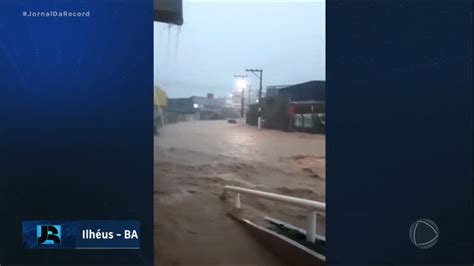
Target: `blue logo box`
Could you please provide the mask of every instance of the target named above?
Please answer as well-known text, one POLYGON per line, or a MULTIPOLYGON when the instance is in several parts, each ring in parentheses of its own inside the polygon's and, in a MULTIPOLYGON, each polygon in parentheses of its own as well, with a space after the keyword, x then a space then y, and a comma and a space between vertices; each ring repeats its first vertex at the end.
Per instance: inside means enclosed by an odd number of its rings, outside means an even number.
POLYGON ((36 229, 37 243, 39 245, 60 245, 61 243, 61 225, 46 225, 42 224, 44 225, 36 225, 36 229))

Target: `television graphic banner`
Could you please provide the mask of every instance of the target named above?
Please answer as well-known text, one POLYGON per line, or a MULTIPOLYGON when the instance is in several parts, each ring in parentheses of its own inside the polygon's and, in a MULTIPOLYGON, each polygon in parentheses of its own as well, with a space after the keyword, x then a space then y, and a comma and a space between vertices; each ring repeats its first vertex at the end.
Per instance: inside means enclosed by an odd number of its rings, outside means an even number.
POLYGON ((140 222, 131 220, 123 221, 30 221, 22 222, 24 244, 27 249, 140 249, 140 222))

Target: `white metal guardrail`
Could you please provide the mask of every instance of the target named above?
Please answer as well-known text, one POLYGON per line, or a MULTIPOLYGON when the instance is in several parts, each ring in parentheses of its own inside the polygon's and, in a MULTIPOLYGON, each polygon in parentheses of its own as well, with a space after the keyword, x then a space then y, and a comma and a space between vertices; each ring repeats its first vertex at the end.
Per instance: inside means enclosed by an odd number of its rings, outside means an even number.
POLYGON ((306 239, 311 242, 315 242, 316 238, 316 226, 317 214, 319 213, 325 216, 326 204, 321 202, 315 201, 273 193, 250 189, 243 188, 234 186, 230 186, 226 185, 224 188, 223 195, 225 198, 225 194, 229 191, 232 192, 236 192, 235 207, 240 209, 241 205, 240 194, 246 194, 251 195, 270 200, 282 202, 301 207, 306 208, 308 211, 307 230, 306 239))

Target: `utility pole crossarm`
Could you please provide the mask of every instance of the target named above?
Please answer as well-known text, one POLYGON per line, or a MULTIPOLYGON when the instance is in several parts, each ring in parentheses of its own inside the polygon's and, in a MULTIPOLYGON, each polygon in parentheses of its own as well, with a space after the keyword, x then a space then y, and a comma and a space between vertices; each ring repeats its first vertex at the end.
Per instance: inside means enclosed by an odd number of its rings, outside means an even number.
POLYGON ((251 69, 246 69, 246 72, 250 72, 258 78, 261 79, 259 78, 261 77, 254 72, 259 72, 259 70, 251 69))

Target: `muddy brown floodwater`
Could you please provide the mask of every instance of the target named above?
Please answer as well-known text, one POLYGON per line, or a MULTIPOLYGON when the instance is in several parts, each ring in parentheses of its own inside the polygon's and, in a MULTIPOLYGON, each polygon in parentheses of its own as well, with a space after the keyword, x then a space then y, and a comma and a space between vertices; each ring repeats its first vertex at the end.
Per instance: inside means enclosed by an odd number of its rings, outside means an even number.
MULTIPOLYGON (((195 121, 166 125, 155 140, 155 265, 218 265, 229 264, 282 265, 278 257, 261 245, 244 229, 227 215, 232 209, 233 195, 228 195, 228 200, 224 201, 219 198, 225 185, 233 185, 325 202, 325 136, 302 133, 291 133, 273 130, 262 130, 243 124, 230 124, 225 121, 195 121)), ((249 196, 242 195, 242 212, 238 214, 264 226, 263 217, 266 215, 283 220, 305 229, 306 211, 300 208, 249 196)), ((318 234, 325 235, 325 225, 324 218, 320 217, 318 221, 318 234)))

